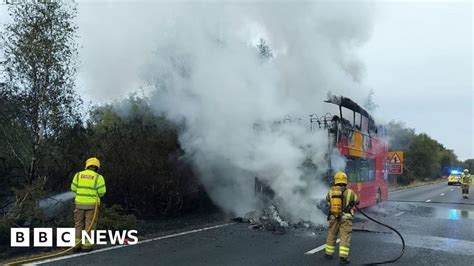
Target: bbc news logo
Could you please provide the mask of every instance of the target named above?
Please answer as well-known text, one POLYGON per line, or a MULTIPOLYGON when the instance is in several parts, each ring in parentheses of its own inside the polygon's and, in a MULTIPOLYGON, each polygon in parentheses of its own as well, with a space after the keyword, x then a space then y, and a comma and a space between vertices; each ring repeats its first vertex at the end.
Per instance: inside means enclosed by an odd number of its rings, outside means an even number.
MULTIPOLYGON (((76 236, 74 228, 56 228, 56 237, 54 237, 53 228, 34 228, 32 237, 30 239, 30 228, 11 228, 10 233, 10 247, 30 247, 32 238, 33 242, 33 247, 53 247, 53 241, 55 238, 55 247, 74 247, 76 244, 76 236)), ((133 245, 138 243, 137 230, 122 231, 104 230, 92 230, 88 233, 83 229, 81 239, 81 244, 106 245, 109 243, 113 245, 133 245)))

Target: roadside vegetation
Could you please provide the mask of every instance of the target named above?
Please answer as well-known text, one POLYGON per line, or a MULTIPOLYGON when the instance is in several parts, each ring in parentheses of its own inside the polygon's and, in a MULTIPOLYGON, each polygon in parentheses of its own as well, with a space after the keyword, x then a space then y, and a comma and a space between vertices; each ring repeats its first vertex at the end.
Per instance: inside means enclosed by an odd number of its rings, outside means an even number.
POLYGON ((393 151, 404 151, 404 173, 396 178, 399 185, 409 185, 413 183, 428 183, 449 175, 452 169, 470 169, 471 173, 474 169, 474 159, 469 159, 463 162, 459 160, 452 150, 448 149, 442 144, 425 133, 416 133, 414 128, 406 127, 403 122, 399 122, 391 121, 387 126, 389 134, 389 149, 393 151))
MULTIPOLYGON (((180 129, 152 111, 148 99, 134 95, 120 102, 87 108, 76 93, 74 84, 77 67, 78 54, 75 18, 77 12, 74 3, 47 0, 47 4, 39 2, 35 4, 20 2, 9 7, 12 19, 1 38, 5 81, 0 84, 0 243, 8 245, 10 228, 14 226, 38 227, 43 226, 72 226, 72 210, 65 211, 63 216, 46 219, 37 203, 40 198, 68 191, 73 174, 83 168, 85 159, 92 156, 100 157, 103 166, 100 171, 106 179, 107 192, 101 212, 99 227, 110 229, 132 229, 138 224, 137 220, 175 217, 208 209, 213 206, 192 167, 186 160, 178 141, 178 133, 180 129)), ((447 174, 451 166, 460 166, 474 170, 474 159, 461 163, 453 152, 427 135, 406 127, 400 122, 392 122, 387 125, 391 136, 389 149, 405 151, 405 173, 399 177, 399 183, 406 184, 427 179, 435 179, 447 174)), ((271 52, 262 40, 261 49, 263 57, 271 57, 271 52)))
POLYGON ((101 172, 107 179, 107 192, 101 212, 98 228, 131 229, 137 225, 137 218, 174 217, 212 206, 203 188, 190 166, 182 158, 183 152, 178 143, 177 128, 160 116, 155 115, 151 110, 147 100, 133 95, 121 102, 86 108, 75 91, 75 79, 78 56, 74 19, 77 11, 74 3, 56 1, 31 3, 21 2, 8 6, 12 20, 1 37, 1 53, 4 57, 2 78, 0 83, 0 243, 8 245, 10 228, 14 226, 38 227, 43 226, 72 226, 72 210, 66 210, 62 216, 46 219, 38 205, 39 199, 69 190, 73 174, 83 169, 86 157, 97 156, 102 160, 101 172))

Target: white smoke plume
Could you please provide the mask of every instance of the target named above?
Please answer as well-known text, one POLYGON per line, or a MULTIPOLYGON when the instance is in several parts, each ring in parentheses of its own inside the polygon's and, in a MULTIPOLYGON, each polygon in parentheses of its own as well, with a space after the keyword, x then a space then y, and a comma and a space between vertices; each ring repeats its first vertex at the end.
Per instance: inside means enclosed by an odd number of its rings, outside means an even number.
MULTIPOLYGON (((371 30, 372 5, 366 2, 254 2, 239 3, 196 2, 173 4, 167 3, 149 4, 123 17, 125 21, 131 16, 143 22, 133 21, 137 32, 124 21, 124 26, 133 36, 131 43, 135 57, 126 70, 117 69, 116 73, 127 72, 121 79, 126 79, 130 72, 141 72, 151 96, 153 107, 180 127, 179 140, 186 154, 198 171, 201 179, 213 200, 224 209, 239 216, 255 208, 254 179, 257 175, 272 188, 280 202, 279 208, 283 215, 292 221, 305 220, 321 223, 325 219, 316 213, 313 199, 323 197, 326 190, 319 178, 328 169, 327 156, 338 158, 328 150, 328 137, 326 131, 309 132, 309 113, 325 114, 329 105, 323 102, 329 90, 361 101, 367 93, 362 84, 364 67, 356 55, 356 48, 368 40, 371 30), (256 46, 262 37, 272 49, 273 57, 268 60, 262 59, 256 46), (138 60, 142 60, 148 64, 130 70, 138 60), (318 167, 309 168, 301 166, 309 160, 318 167), (282 121, 285 115, 291 115, 291 120, 282 121), (272 125, 277 120, 281 121, 280 126, 272 125)), ((118 84, 107 84, 108 77, 97 76, 95 80, 107 94, 118 84)), ((121 68, 122 63, 111 59, 106 66, 112 69, 121 68)), ((332 160, 338 162, 337 168, 343 168, 344 160, 332 160)), ((138 79, 135 75, 130 84, 135 84, 138 79)), ((103 67, 99 61, 95 68, 103 67)))

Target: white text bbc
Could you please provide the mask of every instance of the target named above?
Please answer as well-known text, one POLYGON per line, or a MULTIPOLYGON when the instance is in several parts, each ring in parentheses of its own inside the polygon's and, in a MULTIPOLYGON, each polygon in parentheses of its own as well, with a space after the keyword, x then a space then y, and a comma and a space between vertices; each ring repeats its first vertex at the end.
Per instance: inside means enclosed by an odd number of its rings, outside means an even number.
MULTIPOLYGON (((134 245, 138 243, 137 230, 122 231, 104 230, 91 230, 91 232, 82 231, 81 244, 88 243, 95 245, 105 245, 109 243, 113 245, 122 244, 134 245)), ((53 247, 53 240, 54 236, 53 232, 53 228, 33 228, 33 247, 53 247)), ((11 228, 10 233, 11 247, 30 247, 30 228, 11 228)), ((75 246, 75 241, 76 237, 74 228, 56 228, 56 247, 71 247, 75 246)))

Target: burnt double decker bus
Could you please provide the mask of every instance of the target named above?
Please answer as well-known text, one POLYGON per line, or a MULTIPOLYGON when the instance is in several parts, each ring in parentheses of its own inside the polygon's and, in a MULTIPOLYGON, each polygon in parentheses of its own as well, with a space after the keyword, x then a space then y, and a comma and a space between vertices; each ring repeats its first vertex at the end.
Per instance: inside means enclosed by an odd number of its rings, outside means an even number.
POLYGON ((387 200, 388 194, 388 182, 387 157, 388 149, 386 129, 382 126, 377 126, 373 118, 366 110, 350 99, 342 96, 331 96, 324 102, 333 104, 338 107, 338 115, 332 116, 330 122, 327 118, 319 119, 319 124, 323 124, 328 131, 332 148, 337 149, 344 158, 345 162, 345 169, 338 169, 334 166, 334 162, 330 162, 332 170, 331 174, 337 170, 345 170, 349 180, 348 186, 360 196, 360 207, 366 207, 374 205, 382 201, 387 200))
MULTIPOLYGON (((349 180, 348 186, 360 196, 360 207, 369 207, 387 199, 388 194, 387 163, 387 156, 388 150, 386 129, 382 126, 377 126, 371 115, 357 103, 346 97, 330 95, 325 102, 333 104, 335 116, 330 113, 320 116, 314 114, 310 115, 310 123, 309 130, 313 132, 321 130, 326 132, 329 139, 326 154, 326 159, 330 167, 325 176, 317 177, 324 179, 329 187, 336 171, 345 171, 349 180)), ((264 206, 273 201, 275 194, 261 178, 255 177, 255 195, 264 206)), ((281 122, 274 122, 277 124, 293 122, 291 118, 287 117, 281 122)), ((302 119, 296 119, 299 125, 302 119)))

